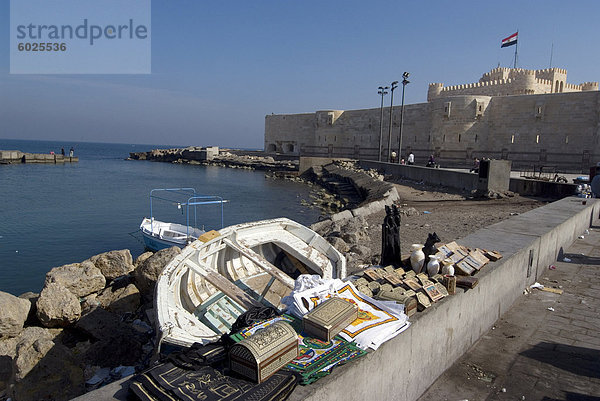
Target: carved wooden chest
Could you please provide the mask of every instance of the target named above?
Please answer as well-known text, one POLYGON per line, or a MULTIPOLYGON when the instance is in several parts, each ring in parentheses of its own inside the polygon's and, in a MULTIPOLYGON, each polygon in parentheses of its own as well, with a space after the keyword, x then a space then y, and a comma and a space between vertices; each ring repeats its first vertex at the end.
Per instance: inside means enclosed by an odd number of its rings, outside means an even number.
POLYGON ((259 330, 249 337, 232 346, 229 353, 230 365, 231 370, 258 383, 263 382, 280 369, 291 361, 298 357, 298 336, 290 324, 282 321, 277 321, 271 325, 259 330))
POLYGON ((328 342, 351 323, 358 318, 358 306, 343 299, 334 297, 325 301, 304 316, 303 321, 303 326, 305 334, 328 342))

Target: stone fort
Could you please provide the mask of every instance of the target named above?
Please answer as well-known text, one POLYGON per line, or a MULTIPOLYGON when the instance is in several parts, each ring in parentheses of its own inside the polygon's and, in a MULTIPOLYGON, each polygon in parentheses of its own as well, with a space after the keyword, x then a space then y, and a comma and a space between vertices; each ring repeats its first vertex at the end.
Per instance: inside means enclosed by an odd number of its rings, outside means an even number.
MULTIPOLYGON (((567 70, 558 68, 531 70, 516 68, 495 68, 485 74, 475 83, 444 87, 442 83, 430 83, 426 103, 405 105, 402 135, 402 157, 413 151, 416 165, 424 165, 430 154, 444 167, 469 167, 474 157, 512 160, 513 169, 526 169, 550 166, 561 172, 588 172, 590 165, 600 161, 600 94, 597 81, 575 84, 567 83, 567 70)), ((336 157, 377 160, 379 155, 380 121, 381 108, 361 110, 324 110, 313 113, 265 116, 265 152, 305 156, 336 157)), ((398 152, 401 108, 399 104, 392 109, 392 130, 391 149, 398 152)), ((384 106, 382 160, 388 160, 389 105, 384 106)))

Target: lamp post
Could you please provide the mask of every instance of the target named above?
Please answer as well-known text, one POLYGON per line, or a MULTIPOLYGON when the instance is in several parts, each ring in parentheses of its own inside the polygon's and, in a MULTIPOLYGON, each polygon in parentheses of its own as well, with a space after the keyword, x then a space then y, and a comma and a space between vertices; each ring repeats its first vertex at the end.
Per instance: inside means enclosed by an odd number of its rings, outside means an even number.
POLYGON ((381 161, 382 155, 382 148, 383 132, 383 128, 382 124, 383 120, 383 107, 384 97, 388 92, 387 93, 388 86, 384 87, 380 86, 378 92, 381 96, 381 105, 380 110, 381 108, 380 127, 379 149, 378 161, 381 161))
POLYGON ((402 137, 403 122, 404 110, 404 100, 405 86, 411 81, 408 81, 409 73, 404 71, 403 75, 403 79, 402 83, 403 87, 402 94, 401 117, 400 125, 399 140, 398 161, 399 164, 401 159, 402 137))
POLYGON ((390 114, 389 130, 388 137, 388 150, 387 155, 388 161, 391 161, 391 147, 392 127, 392 123, 393 103, 393 99, 394 91, 397 87, 398 85, 398 81, 395 81, 391 83, 391 93, 390 114))

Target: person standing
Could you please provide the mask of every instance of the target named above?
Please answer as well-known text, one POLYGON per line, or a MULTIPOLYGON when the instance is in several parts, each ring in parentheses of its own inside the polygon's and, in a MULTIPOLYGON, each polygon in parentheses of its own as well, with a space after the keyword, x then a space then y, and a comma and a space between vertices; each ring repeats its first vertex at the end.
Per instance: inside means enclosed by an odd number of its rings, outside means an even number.
POLYGON ((408 165, 413 165, 414 163, 414 155, 411 151, 408 156, 408 160, 407 161, 408 165))
POLYGON ((61 152, 62 156, 65 156, 65 151, 63 146, 61 149, 61 152))
POLYGON ((69 152, 69 156, 72 157, 73 157, 74 153, 74 151, 73 147, 71 147, 69 152))

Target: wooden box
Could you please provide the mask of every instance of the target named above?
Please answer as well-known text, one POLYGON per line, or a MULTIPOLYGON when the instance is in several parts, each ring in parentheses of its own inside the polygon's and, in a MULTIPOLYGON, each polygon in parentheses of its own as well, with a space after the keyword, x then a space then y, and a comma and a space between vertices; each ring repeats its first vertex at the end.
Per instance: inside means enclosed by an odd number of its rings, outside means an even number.
POLYGON ((231 370, 258 383, 263 382, 284 366, 299 356, 298 344, 298 336, 290 324, 283 321, 277 321, 271 325, 259 330, 251 336, 244 339, 231 347, 229 354, 230 366, 231 370))
POLYGON ((343 299, 335 297, 327 300, 322 303, 303 317, 303 326, 305 334, 319 339, 328 342, 351 323, 358 319, 358 306, 343 299))

